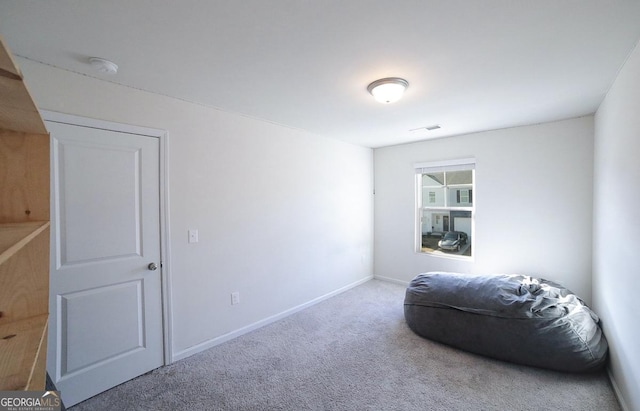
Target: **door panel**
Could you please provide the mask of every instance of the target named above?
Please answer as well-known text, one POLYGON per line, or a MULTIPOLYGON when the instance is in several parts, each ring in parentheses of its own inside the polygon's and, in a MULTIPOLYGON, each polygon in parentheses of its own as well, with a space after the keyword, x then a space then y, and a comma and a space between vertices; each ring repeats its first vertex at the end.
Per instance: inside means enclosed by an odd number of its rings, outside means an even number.
POLYGON ((66 404, 70 406, 163 364, 161 269, 151 270, 147 267, 153 262, 160 268, 160 243, 159 138, 46 121, 53 143, 52 158, 53 178, 52 225, 51 322, 48 369, 66 404))
POLYGON ((59 296, 60 318, 60 332, 63 349, 60 363, 61 367, 60 373, 62 378, 66 378, 69 374, 80 372, 100 362, 115 360, 119 356, 144 347, 144 330, 141 280, 127 283, 107 286, 59 296))
POLYGON ((141 248, 141 216, 140 203, 141 193, 140 158, 141 152, 139 148, 93 147, 73 142, 66 141, 62 144, 58 144, 60 158, 64 158, 64 167, 59 174, 59 186, 62 226, 66 229, 60 233, 60 243, 63 248, 60 265, 107 258, 130 256, 140 256, 141 248), (91 236, 91 241, 87 241, 86 232, 100 232, 101 235, 91 236), (109 225, 103 224, 108 219, 109 225), (119 241, 111 241, 115 237, 119 241))

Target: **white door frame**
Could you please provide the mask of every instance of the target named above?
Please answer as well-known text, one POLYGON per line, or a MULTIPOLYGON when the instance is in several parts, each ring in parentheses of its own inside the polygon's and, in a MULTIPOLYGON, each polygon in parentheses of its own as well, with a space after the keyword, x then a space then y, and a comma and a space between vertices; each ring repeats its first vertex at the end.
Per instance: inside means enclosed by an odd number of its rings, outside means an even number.
MULTIPOLYGON (((168 166, 169 162, 168 131, 164 130, 137 126, 101 120, 45 110, 39 110, 44 120, 54 122, 139 135, 158 138, 159 142, 160 156, 159 160, 160 168, 159 172, 160 176, 160 244, 161 266, 163 342, 164 365, 172 364, 172 317, 171 302, 172 298, 171 287, 169 227, 169 207, 168 166)), ((55 198, 52 194, 51 201, 55 198)))

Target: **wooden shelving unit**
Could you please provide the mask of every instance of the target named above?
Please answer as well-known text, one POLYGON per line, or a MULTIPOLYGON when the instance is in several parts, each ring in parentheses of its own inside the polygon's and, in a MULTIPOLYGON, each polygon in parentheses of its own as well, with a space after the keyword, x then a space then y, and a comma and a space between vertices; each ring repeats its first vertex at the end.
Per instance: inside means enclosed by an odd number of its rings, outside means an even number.
POLYGON ((43 390, 45 386, 49 287, 49 160, 50 141, 48 133, 36 107, 23 81, 22 75, 1 37, 0 39, 0 390, 43 390))

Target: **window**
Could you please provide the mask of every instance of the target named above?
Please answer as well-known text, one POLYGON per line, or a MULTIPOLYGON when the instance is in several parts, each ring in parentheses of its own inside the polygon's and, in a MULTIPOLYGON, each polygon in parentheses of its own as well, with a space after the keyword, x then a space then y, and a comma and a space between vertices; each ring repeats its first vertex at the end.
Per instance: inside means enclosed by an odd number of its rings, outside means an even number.
POLYGON ((457 190, 457 202, 461 204, 470 204, 471 202, 471 197, 472 189, 464 189, 460 190, 457 190))
POLYGON ((417 190, 416 247, 418 252, 440 255, 472 256, 472 247, 474 212, 474 204, 473 200, 475 172, 475 159, 456 160, 430 163, 415 164, 417 190))

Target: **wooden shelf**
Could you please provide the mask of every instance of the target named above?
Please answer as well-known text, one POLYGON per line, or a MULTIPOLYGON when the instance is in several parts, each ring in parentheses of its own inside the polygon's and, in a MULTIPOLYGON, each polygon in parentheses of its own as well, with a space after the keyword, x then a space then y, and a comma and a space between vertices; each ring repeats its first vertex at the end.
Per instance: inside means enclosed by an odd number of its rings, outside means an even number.
POLYGON ((4 129, 29 133, 47 134, 46 128, 37 108, 32 99, 23 81, 21 73, 14 61, 2 39, 0 37, 0 96, 4 96, 0 101, 0 129, 4 129))
POLYGON ((25 390, 38 390, 44 388, 45 365, 46 345, 48 313, 37 316, 0 325, 0 391, 25 390))
POLYGON ((50 139, 44 123, 23 79, 22 75, 4 41, 0 37, 0 391, 21 390, 41 390, 45 388, 48 313, 49 307, 49 234, 50 220, 49 187, 50 173, 49 169, 50 139))
POLYGON ((49 222, 30 222, 26 223, 16 223, 0 224, 0 325, 41 314, 48 313, 49 305, 49 222))
POLYGON ((5 263, 7 261, 21 249, 36 237, 50 225, 48 221, 41 222, 36 220, 36 222, 12 223, 0 224, 0 265, 5 263))

